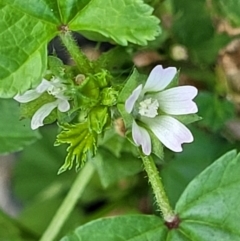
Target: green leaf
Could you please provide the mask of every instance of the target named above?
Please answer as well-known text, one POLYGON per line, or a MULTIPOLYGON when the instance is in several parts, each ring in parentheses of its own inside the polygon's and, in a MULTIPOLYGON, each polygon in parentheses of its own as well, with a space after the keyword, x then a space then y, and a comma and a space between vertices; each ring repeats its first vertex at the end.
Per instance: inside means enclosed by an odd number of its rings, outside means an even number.
MULTIPOLYGON (((61 22, 61 16, 58 7, 58 2, 54 1, 50 1, 42 0, 38 1, 37 4, 30 4, 30 1, 25 0, 25 1, 18 0, 14 1, 8 0, 1 0, 2 4, 6 6, 10 6, 11 9, 7 10, 8 13, 13 13, 14 10, 17 10, 23 14, 31 18, 39 19, 41 21, 51 24, 60 24, 61 22)), ((26 18, 25 21, 27 20, 26 18)))
POLYGON ((47 43, 53 38, 57 31, 56 24, 56 17, 55 19, 52 12, 49 16, 47 15, 50 9, 46 9, 42 12, 41 6, 31 4, 27 1, 4 1, 5 4, 1 3, 0 6, 0 15, 2 16, 0 20, 0 29, 5 30, 0 32, 0 96, 4 98, 9 98, 15 96, 18 92, 22 93, 32 86, 36 86, 40 81, 43 73, 46 69, 47 61, 47 43), (35 13, 38 13, 39 18, 36 18, 35 13), (34 8, 34 12, 30 11, 34 8))
POLYGON ((39 84, 47 66, 47 44, 52 39, 61 31, 61 27, 66 25, 71 30, 79 30, 86 33, 96 33, 111 39, 122 45, 127 45, 128 41, 133 43, 142 44, 146 44, 148 40, 153 40, 159 32, 158 19, 152 15, 153 9, 147 5, 141 0, 136 1, 126 0, 121 4, 117 1, 110 1, 104 2, 104 12, 101 11, 103 4, 100 0, 76 0, 66 1, 62 0, 56 1, 40 0, 34 4, 30 1, 26 1, 18 0, 14 1, 8 0, 2 0, 0 4, 0 29, 2 29, 0 36, 0 97, 5 98, 11 98, 19 92, 22 93, 28 89, 36 86, 39 84))
POLYGON ((37 86, 41 80, 42 76, 46 69, 47 65, 47 43, 60 31, 59 27, 63 24, 67 24, 90 0, 81 1, 77 0, 66 1, 62 0, 56 1, 40 0, 33 4, 29 1, 15 0, 17 1, 3 0, 0 5, 0 15, 3 16, 0 20, 0 29, 3 29, 0 34, 0 96, 4 98, 10 98, 17 94, 18 92, 23 93, 29 88, 37 86))
POLYGON ((106 188, 107 187, 115 182, 124 178, 130 176, 134 175, 142 171, 142 164, 141 159, 131 156, 127 153, 122 153, 118 158, 116 157, 111 153, 103 148, 99 148, 96 156, 93 160, 94 164, 95 165, 101 180, 102 185, 106 188))
POLYGON ((130 0, 122 0, 120 4, 118 0, 105 0, 104 2, 97 0, 91 0, 87 6, 79 12, 69 25, 71 30, 78 31, 87 37, 94 40, 105 41, 108 39, 112 39, 118 44, 126 46, 130 42, 142 45, 146 45, 148 40, 153 40, 160 32, 160 28, 158 25, 159 21, 156 17, 152 16, 153 9, 141 0, 134 1, 130 0))
MULTIPOLYGON (((60 13, 61 18, 61 22, 66 25, 70 21, 91 1, 92 0, 67 0, 69 1, 63 0, 57 0, 59 1, 52 1, 57 3, 55 4, 58 4, 58 8, 57 8, 60 13)), ((48 0, 47 2, 49 2, 48 0)))
POLYGON ((97 241, 101 240, 108 241, 118 241, 129 240, 140 241, 147 240, 151 241, 160 240, 164 240, 167 230, 163 223, 161 219, 155 216, 137 215, 128 215, 130 216, 125 216, 106 218, 99 219, 86 224, 78 228, 73 232, 67 236, 62 238, 60 241, 97 241))
POLYGON ((240 155, 236 155, 236 151, 231 151, 220 158, 205 170, 191 182, 182 195, 176 205, 176 212, 179 214, 181 221, 179 228, 179 232, 185 233, 186 236, 191 237, 191 240, 212 241, 217 241, 221 240, 228 241, 236 241, 240 240, 240 229, 237 221, 240 217, 240 206, 238 202, 239 197, 240 175, 240 155))
POLYGON ((60 168, 58 172, 59 174, 67 170, 67 169, 71 169, 74 163, 75 160, 76 162, 76 170, 77 170, 82 167, 87 158, 87 154, 91 153, 93 156, 96 154, 97 134, 94 132, 90 132, 88 127, 88 123, 86 121, 85 123, 71 124, 67 124, 61 125, 62 129, 63 129, 60 134, 58 134, 55 144, 56 145, 58 145, 66 143, 70 145, 67 149, 68 154, 67 155, 64 165, 60 168))
POLYGON ((8 100, 0 99, 0 111, 1 115, 0 128, 0 154, 6 154, 22 150, 24 147, 31 144, 41 137, 38 131, 31 130, 29 120, 19 120, 19 107, 17 102, 13 100, 8 100))
POLYGON ((53 24, 57 26, 59 26, 62 24, 66 24, 83 8, 92 0, 67 0, 69 1, 61 0, 56 1, 40 0, 34 4, 29 4, 32 2, 29 0, 28 2, 27 0, 23 1, 19 0, 14 1, 8 0, 2 0, 3 5, 11 5, 12 8, 17 9, 25 14, 45 22, 53 24))

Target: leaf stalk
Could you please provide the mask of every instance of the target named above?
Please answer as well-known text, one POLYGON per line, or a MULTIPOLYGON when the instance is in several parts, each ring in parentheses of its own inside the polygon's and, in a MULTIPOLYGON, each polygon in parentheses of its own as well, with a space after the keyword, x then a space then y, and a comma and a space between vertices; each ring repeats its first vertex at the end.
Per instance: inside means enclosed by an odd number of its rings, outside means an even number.
POLYGON ((73 36, 71 31, 62 31, 59 35, 60 39, 67 49, 70 55, 74 61, 80 72, 80 73, 84 74, 92 72, 91 62, 81 50, 79 46, 77 44, 73 36))

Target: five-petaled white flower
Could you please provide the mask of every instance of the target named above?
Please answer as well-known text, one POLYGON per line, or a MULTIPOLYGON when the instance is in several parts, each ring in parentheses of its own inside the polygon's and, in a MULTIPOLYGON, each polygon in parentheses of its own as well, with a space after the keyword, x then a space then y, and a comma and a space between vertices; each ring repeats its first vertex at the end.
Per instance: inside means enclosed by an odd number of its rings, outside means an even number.
POLYGON ((47 91, 50 95, 54 96, 56 99, 55 101, 45 104, 38 109, 33 116, 31 122, 31 127, 32 129, 36 129, 39 127, 44 125, 43 120, 50 114, 53 109, 57 108, 61 112, 65 112, 69 110, 70 109, 70 105, 68 101, 69 97, 64 95, 65 90, 66 92, 66 87, 58 78, 54 78, 50 81, 43 79, 41 83, 34 89, 26 91, 25 93, 21 95, 17 94, 14 98, 16 100, 21 103, 26 103, 36 99, 42 95, 43 93, 47 91))
POLYGON ((159 140, 163 144, 172 151, 178 152, 182 151, 182 143, 189 143, 193 141, 193 137, 190 131, 179 121, 172 116, 177 115, 182 115, 196 113, 198 110, 197 106, 192 100, 197 94, 197 89, 192 86, 180 86, 167 89, 166 88, 173 79, 177 72, 176 67, 171 67, 164 69, 161 65, 157 65, 151 72, 144 87, 141 83, 132 93, 126 101, 125 106, 126 111, 134 116, 134 120, 132 126, 132 137, 137 146, 142 146, 142 150, 145 155, 150 155, 152 150, 151 139, 147 129, 150 129, 159 140), (139 125, 141 122, 146 128, 139 125))

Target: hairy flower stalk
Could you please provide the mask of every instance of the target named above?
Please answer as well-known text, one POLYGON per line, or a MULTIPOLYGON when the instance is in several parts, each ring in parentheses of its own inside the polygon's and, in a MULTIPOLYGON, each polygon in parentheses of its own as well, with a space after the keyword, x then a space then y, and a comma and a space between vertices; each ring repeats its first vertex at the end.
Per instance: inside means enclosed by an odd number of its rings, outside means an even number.
POLYGON ((43 122, 46 117, 51 113, 53 109, 57 108, 61 112, 65 112, 69 110, 70 109, 69 98, 69 97, 64 95, 65 90, 66 92, 66 87, 58 78, 54 78, 50 81, 46 80, 47 79, 42 79, 42 82, 34 89, 26 91, 23 95, 17 94, 14 98, 14 99, 21 103, 27 103, 34 100, 38 98, 45 92, 55 97, 55 101, 45 104, 38 109, 33 116, 31 122, 31 127, 32 129, 36 129, 39 127, 44 125, 43 122))
POLYGON ((172 209, 165 191, 164 188, 161 178, 154 162, 151 156, 147 156, 140 154, 141 157, 144 165, 145 170, 147 174, 155 196, 157 204, 159 207, 161 211, 163 218, 166 222, 171 223, 177 218, 177 216, 172 209))
POLYGON ((126 111, 134 116, 134 120, 132 126, 132 137, 137 146, 141 146, 142 150, 145 155, 150 155, 152 151, 151 139, 149 134, 149 130, 152 131, 162 144, 174 152, 178 152, 182 151, 182 143, 189 143, 193 141, 193 137, 189 129, 173 116, 196 113, 198 109, 196 105, 192 100, 197 94, 197 89, 192 86, 180 86, 167 89, 177 72, 176 67, 171 67, 164 69, 161 65, 157 65, 151 72, 144 87, 141 83, 132 93, 126 101, 125 106, 126 111))

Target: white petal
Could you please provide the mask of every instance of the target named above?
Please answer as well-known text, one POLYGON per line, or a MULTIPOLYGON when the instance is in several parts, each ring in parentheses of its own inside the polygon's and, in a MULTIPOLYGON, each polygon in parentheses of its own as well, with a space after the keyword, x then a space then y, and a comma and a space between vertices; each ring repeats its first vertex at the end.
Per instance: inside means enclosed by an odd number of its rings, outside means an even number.
POLYGON ((144 93, 149 92, 156 92, 165 89, 170 83, 173 79, 177 72, 177 69, 174 67, 169 67, 165 69, 160 65, 158 65, 152 70, 149 76, 143 89, 144 91, 144 93))
POLYGON ((170 88, 172 89, 165 90, 155 95, 154 96, 155 99, 156 97, 159 103, 159 108, 166 113, 174 115, 188 114, 195 113, 199 110, 198 109, 196 103, 191 100, 196 96, 198 91, 195 87, 191 86, 179 86, 181 87, 170 88))
POLYGON ((57 84, 61 84, 61 80, 59 78, 55 77, 54 76, 51 80, 51 83, 59 85, 57 84))
POLYGON ((193 141, 193 137, 190 131, 180 122, 172 117, 168 116, 159 116, 155 118, 143 118, 142 121, 145 122, 152 131, 157 137, 166 147, 175 152, 181 152, 182 150, 181 144, 185 143, 189 143, 193 141))
POLYGON ((15 96, 14 97, 15 100, 21 103, 26 103, 36 99, 42 94, 40 93, 38 93, 35 89, 33 90, 29 90, 24 93, 25 94, 20 95, 18 94, 15 96))
POLYGON ((41 83, 36 87, 36 91, 40 93, 41 93, 45 92, 48 88, 52 86, 51 82, 43 78, 41 83))
POLYGON ((133 109, 135 103, 139 97, 141 93, 142 89, 142 84, 140 85, 136 88, 134 89, 132 93, 126 101, 125 104, 125 108, 128 113, 131 113, 133 109))
POLYGON ((70 109, 70 105, 68 101, 68 100, 59 99, 58 102, 58 110, 62 112, 65 112, 69 110, 70 109))
POLYGON ((21 103, 26 103, 36 99, 51 86, 51 83, 45 79, 43 79, 41 83, 34 89, 26 91, 23 95, 17 94, 14 98, 14 99, 21 103))
POLYGON ((142 127, 138 126, 136 122, 134 121, 133 120, 132 131, 132 135, 133 139, 137 146, 142 146, 142 150, 145 155, 150 155, 151 153, 151 141, 150 136, 146 129, 145 129, 142 127))
POLYGON ((58 103, 59 102, 55 101, 50 103, 45 104, 40 108, 39 108, 33 116, 31 122, 31 127, 33 130, 38 128, 39 127, 44 125, 43 122, 44 119, 51 113, 53 109, 57 107, 58 103))

